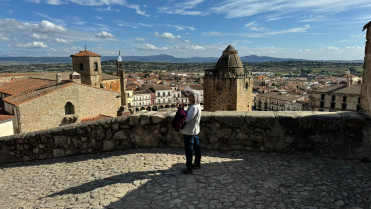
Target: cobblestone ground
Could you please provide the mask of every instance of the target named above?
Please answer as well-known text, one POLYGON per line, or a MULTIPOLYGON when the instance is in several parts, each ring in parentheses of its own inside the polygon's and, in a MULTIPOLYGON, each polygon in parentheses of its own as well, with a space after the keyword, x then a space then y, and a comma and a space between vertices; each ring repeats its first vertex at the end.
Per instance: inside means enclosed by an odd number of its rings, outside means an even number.
POLYGON ((185 158, 182 149, 138 149, 130 150, 22 163, 0 165, 0 208, 371 208, 371 163, 292 155, 257 153, 239 151, 235 152, 203 151, 202 166, 200 170, 194 170, 193 175, 181 174, 180 170, 184 167, 185 158))

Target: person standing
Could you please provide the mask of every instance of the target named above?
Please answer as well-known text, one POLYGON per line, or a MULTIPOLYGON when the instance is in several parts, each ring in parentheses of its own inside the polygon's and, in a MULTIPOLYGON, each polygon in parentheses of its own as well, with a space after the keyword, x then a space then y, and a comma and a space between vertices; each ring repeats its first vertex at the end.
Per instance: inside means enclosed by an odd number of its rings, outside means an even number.
POLYGON ((201 152, 199 142, 199 137, 198 135, 200 131, 201 109, 200 103, 201 101, 200 93, 194 89, 189 92, 188 98, 190 105, 187 110, 187 115, 185 120, 185 124, 184 128, 179 131, 184 135, 184 141, 186 160, 186 168, 182 170, 182 173, 191 174, 193 168, 197 169, 200 168, 201 156, 201 152), (193 150, 195 153, 195 160, 193 166, 192 164, 193 154, 193 150))

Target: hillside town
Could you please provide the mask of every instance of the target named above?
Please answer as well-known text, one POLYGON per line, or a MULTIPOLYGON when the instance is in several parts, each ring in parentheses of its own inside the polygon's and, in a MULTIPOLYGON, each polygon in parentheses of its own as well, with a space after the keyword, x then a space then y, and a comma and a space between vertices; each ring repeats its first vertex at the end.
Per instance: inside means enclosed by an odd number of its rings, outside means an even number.
POLYGON ((120 54, 116 60, 117 70, 114 75, 106 74, 102 70, 100 55, 85 49, 71 56, 73 68, 73 72, 8 73, 0 74, 0 127, 2 136, 46 129, 68 124, 88 122, 121 115, 139 114, 149 111, 176 111, 176 103, 188 103, 188 91, 193 90, 201 91, 201 105, 205 111, 235 110, 254 111, 359 111, 362 78, 352 75, 348 69, 341 75, 334 76, 310 75, 293 76, 289 74, 277 76, 272 72, 248 72, 244 67, 234 47, 229 45, 222 54, 214 69, 206 69, 200 72, 178 71, 174 72, 160 71, 146 73, 142 72, 126 73, 123 65, 124 61, 120 54), (228 60, 237 60, 232 63, 228 60))

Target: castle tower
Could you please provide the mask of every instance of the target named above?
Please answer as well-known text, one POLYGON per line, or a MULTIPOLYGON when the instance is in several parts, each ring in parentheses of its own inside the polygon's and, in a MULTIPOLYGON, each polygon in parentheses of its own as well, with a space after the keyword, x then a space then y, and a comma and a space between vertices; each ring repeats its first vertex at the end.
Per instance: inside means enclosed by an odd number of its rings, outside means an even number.
POLYGON ((366 30, 366 38, 365 53, 363 71, 363 78, 361 90, 361 110, 368 115, 371 116, 371 21, 363 27, 363 30, 367 29, 366 30))
POLYGON ((81 83, 93 86, 99 88, 101 87, 102 77, 101 60, 101 56, 85 49, 85 50, 73 55, 71 55, 72 59, 73 70, 81 75, 81 83))
POLYGON ((204 110, 209 111, 251 111, 253 106, 252 95, 252 91, 253 79, 250 73, 246 72, 243 67, 243 65, 238 55, 238 51, 230 44, 223 52, 214 69, 209 69, 205 70, 204 85, 204 110))

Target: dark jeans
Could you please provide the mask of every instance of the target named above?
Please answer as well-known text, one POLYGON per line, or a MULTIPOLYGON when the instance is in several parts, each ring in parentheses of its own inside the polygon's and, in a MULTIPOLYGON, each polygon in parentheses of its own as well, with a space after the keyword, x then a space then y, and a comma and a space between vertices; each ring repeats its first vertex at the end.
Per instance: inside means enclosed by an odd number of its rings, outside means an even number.
POLYGON ((199 142, 199 136, 197 135, 191 136, 193 135, 184 135, 184 140, 186 159, 186 165, 189 170, 192 170, 192 166, 193 150, 195 153, 195 163, 196 165, 200 165, 201 157, 201 152, 199 142))

